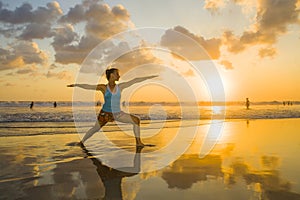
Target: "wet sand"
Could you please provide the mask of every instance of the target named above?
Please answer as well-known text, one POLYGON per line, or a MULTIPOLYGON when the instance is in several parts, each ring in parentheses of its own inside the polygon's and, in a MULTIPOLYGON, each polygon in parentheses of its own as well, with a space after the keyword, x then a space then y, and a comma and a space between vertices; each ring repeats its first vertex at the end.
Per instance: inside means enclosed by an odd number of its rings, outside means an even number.
MULTIPOLYGON (((163 168, 155 170, 156 166, 151 164, 165 160, 155 160, 151 153, 165 148, 174 138, 174 133, 180 129, 184 129, 188 133, 189 127, 182 127, 176 122, 168 122, 164 124, 164 128, 154 136, 143 139, 145 143, 155 144, 155 147, 135 148, 133 138, 125 135, 120 131, 105 133, 98 133, 87 144, 88 150, 70 144, 79 141, 78 134, 45 135, 9 137, 1 137, 0 150, 1 167, 0 178, 0 199, 156 199, 229 199, 269 199, 273 200, 300 199, 300 133, 300 119, 267 119, 265 120, 234 120, 225 122, 222 135, 213 150, 203 158, 199 158, 199 150, 205 133, 210 125, 204 123, 199 126, 199 133, 187 151, 163 168), (111 168, 110 158, 117 158, 122 169, 111 168), (116 145, 108 147, 103 139, 103 135, 116 145), (130 153, 131 159, 124 159, 121 149, 130 153)), ((172 153, 176 154, 176 148, 172 148, 172 153)))

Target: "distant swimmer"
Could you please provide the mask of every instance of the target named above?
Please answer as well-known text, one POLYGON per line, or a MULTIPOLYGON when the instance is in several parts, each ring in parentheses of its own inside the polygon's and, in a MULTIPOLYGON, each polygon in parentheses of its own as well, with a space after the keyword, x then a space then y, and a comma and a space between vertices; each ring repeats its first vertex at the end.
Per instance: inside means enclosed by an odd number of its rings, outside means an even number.
POLYGON ((246 109, 249 109, 250 105, 250 103, 249 98, 246 98, 246 109))
POLYGON ((34 104, 33 100, 30 104, 30 109, 32 109, 34 105, 34 104))
POLYGON ((149 146, 141 142, 140 135, 140 119, 134 115, 121 111, 120 101, 121 99, 121 94, 123 90, 129 87, 134 84, 150 79, 157 77, 158 76, 151 76, 136 78, 130 81, 121 83, 116 85, 116 81, 119 81, 120 76, 119 74, 119 70, 115 68, 111 68, 106 70, 106 77, 109 83, 105 84, 92 85, 84 84, 72 84, 67 87, 79 87, 85 89, 101 91, 104 97, 104 103, 100 112, 98 116, 98 120, 95 124, 84 136, 79 145, 83 145, 85 141, 93 135, 98 131, 108 122, 118 121, 124 123, 129 123, 133 125, 133 131, 135 136, 136 142, 136 146, 142 147, 145 146, 149 146))

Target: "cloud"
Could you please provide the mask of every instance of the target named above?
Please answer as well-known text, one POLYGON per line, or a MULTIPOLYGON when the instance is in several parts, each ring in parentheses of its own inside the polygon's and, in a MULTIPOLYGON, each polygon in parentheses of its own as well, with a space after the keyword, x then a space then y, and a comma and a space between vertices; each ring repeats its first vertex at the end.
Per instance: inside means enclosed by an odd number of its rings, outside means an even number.
MULTIPOLYGON (((160 55, 155 47, 158 44, 153 44, 145 42, 141 37, 140 44, 132 43, 128 43, 122 40, 116 40, 113 42, 108 41, 101 46, 101 48, 96 48, 89 56, 84 62, 81 68, 80 67, 80 72, 85 73, 92 73, 97 77, 101 76, 106 68, 118 68, 123 75, 128 73, 135 76, 140 76, 140 74, 155 74, 159 73, 165 68, 160 65, 167 64, 163 59, 167 59, 160 55)), ((122 76, 126 80, 127 80, 126 76, 122 76)), ((169 57, 173 57, 170 54, 169 57)))
POLYGON ((19 7, 18 7, 13 11, 3 8, 3 4, 1 2, 0 11, 0 21, 7 23, 15 24, 19 24, 31 22, 33 19, 32 7, 31 4, 27 3, 25 3, 19 7))
POLYGON ((184 76, 195 76, 195 74, 193 70, 189 69, 184 72, 183 73, 184 76))
POLYGON ((7 83, 5 84, 4 85, 4 86, 9 87, 16 86, 16 84, 11 83, 7 83))
POLYGON ((59 19, 59 22, 64 23, 64 26, 55 30, 54 39, 52 44, 55 50, 55 61, 62 64, 67 64, 72 63, 81 64, 86 57, 99 43, 112 36, 128 29, 132 25, 128 11, 122 6, 118 5, 111 8, 106 4, 98 3, 101 1, 83 1, 83 4, 78 4, 71 8, 68 12, 59 19), (85 35, 81 36, 77 35, 72 26, 78 23, 84 23, 85 35))
POLYGON ((19 37, 21 39, 26 40, 39 39, 48 38, 52 36, 53 34, 51 28, 52 27, 47 24, 43 24, 33 23, 26 26, 26 27, 19 37))
POLYGON ((122 5, 118 5, 111 8, 108 4, 97 3, 99 1, 86 1, 82 4, 78 4, 71 8, 67 14, 62 16, 59 21, 65 23, 69 23, 76 24, 80 22, 86 22, 85 29, 87 36, 92 36, 101 40, 105 39, 113 35, 128 29, 128 27, 132 26, 132 22, 130 20, 130 16, 128 12, 122 5))
POLYGON ((61 17, 59 21, 65 23, 70 23, 75 24, 80 22, 84 20, 85 20, 85 9, 83 5, 79 4, 78 4, 68 10, 70 11, 65 15, 61 17))
POLYGON ((220 57, 220 53, 221 39, 216 38, 206 39, 201 36, 196 35, 190 32, 182 26, 177 26, 172 29, 167 30, 161 39, 161 45, 168 47, 171 51, 176 52, 180 54, 179 56, 183 56, 187 59, 192 60, 198 60, 209 59, 208 55, 213 59, 217 59, 220 57), (204 51, 199 51, 202 47, 204 51))
POLYGON ((266 48, 261 48, 259 51, 259 56, 262 58, 267 57, 271 57, 271 58, 275 56, 277 52, 276 50, 277 49, 272 47, 268 47, 266 48))
MULTIPOLYGON (((2 3, 0 5, 0 20, 3 24, 0 29, 0 33, 6 37, 20 40, 33 41, 33 39, 38 39, 53 38, 52 45, 55 51, 55 62, 62 64, 71 64, 69 63, 81 64, 87 55, 101 42, 115 34, 122 32, 133 26, 133 24, 130 20, 130 16, 127 10, 121 5, 117 5, 112 8, 108 5, 96 0, 85 0, 80 4, 74 5, 64 16, 59 4, 56 2, 49 3, 44 7, 39 7, 35 9, 29 3, 25 3, 18 7, 12 10, 6 9, 2 3), (85 32, 80 36, 78 30, 75 31, 73 25, 77 25, 80 22, 85 32)), ((1 69, 8 69, 32 63, 41 63, 40 58, 46 58, 46 56, 39 55, 35 52, 29 51, 27 53, 24 51, 20 52, 22 48, 16 47, 17 53, 12 49, 10 50, 2 48, 2 58, 6 58, 1 61, 1 69), (34 54, 29 57, 29 52, 34 54), (30 60, 35 59, 34 62, 30 60)), ((17 40, 15 43, 19 43, 17 40)))
POLYGON ((289 25, 294 24, 299 24, 299 10, 300 0, 259 0, 255 1, 237 0, 206 0, 205 3, 204 8, 208 10, 213 14, 219 11, 219 9, 224 8, 232 3, 240 5, 242 10, 245 15, 251 14, 251 12, 256 12, 255 18, 253 20, 253 24, 246 30, 240 35, 234 35, 233 31, 229 30, 224 31, 222 36, 223 44, 227 46, 227 51, 234 53, 238 53, 243 51, 249 47, 257 45, 265 45, 266 47, 262 48, 259 52, 259 57, 265 57, 267 56, 272 57, 276 52, 276 48, 269 49, 269 46, 275 44, 280 36, 286 33, 289 25))
POLYGON ((36 42, 21 41, 11 45, 10 49, 8 50, 0 47, 0 58, 1 56, 0 65, 0 70, 4 70, 17 68, 21 68, 31 64, 32 65, 40 64, 41 65, 47 62, 48 58, 47 54, 40 50, 36 42))
POLYGON ((57 63, 66 64, 74 63, 77 64, 81 64, 85 58, 95 46, 99 44, 102 41, 97 38, 90 36, 91 37, 83 36, 80 38, 76 32, 75 32, 73 27, 71 24, 67 24, 62 27, 56 29, 55 31, 53 40, 52 45, 55 51, 55 60, 57 63))
POLYGON ((59 4, 56 1, 49 3, 44 7, 38 7, 34 11, 30 3, 25 3, 19 7, 15 8, 15 10, 10 10, 3 8, 3 4, 1 2, 0 9, 0 22, 5 24, 14 25, 7 29, 3 29, 0 31, 4 36, 8 36, 16 35, 20 39, 27 40, 48 38, 52 36, 51 25, 62 15, 62 11, 59 4))
POLYGON ((31 74, 29 73, 34 74, 36 71, 36 67, 32 66, 30 67, 22 68, 17 70, 16 73, 17 74, 31 74))
POLYGON ((257 9, 256 18, 255 22, 250 30, 244 31, 240 37, 236 36, 235 37, 231 31, 226 31, 223 36, 224 36, 224 43, 228 46, 228 50, 232 52, 237 53, 245 49, 249 46, 258 45, 271 45, 277 42, 278 37, 286 33, 289 25, 294 24, 298 24, 299 22, 298 15, 299 17, 299 12, 297 9, 297 0, 259 0, 257 5, 257 9))
POLYGON ((62 13, 62 11, 58 3, 54 1, 54 2, 49 3, 44 7, 39 7, 35 10, 34 11, 30 3, 25 3, 19 7, 15 8, 16 9, 12 11, 5 8, 3 8, 3 4, 1 2, 0 9, 0 21, 4 22, 5 23, 16 24, 33 23, 37 23, 41 24, 51 22, 57 19, 62 13))
POLYGON ((119 69, 124 73, 132 69, 143 66, 143 73, 153 73, 153 71, 157 72, 161 70, 160 67, 156 66, 157 64, 161 64, 162 60, 157 56, 153 52, 150 44, 146 44, 146 42, 142 40, 138 46, 131 46, 126 42, 121 41, 117 44, 113 43, 106 44, 106 47, 101 49, 97 49, 95 54, 90 57, 85 62, 85 67, 81 68, 81 72, 88 73, 95 73, 100 71, 104 67, 114 67, 119 69))
POLYGON ((265 30, 269 32, 273 31, 283 33, 287 30, 287 25, 300 22, 299 21, 298 16, 300 11, 296 10, 296 6, 297 0, 260 0, 257 15, 258 26, 258 30, 265 30))
POLYGON ((205 0, 205 3, 204 8, 211 12, 213 14, 217 12, 218 12, 219 9, 225 6, 225 4, 224 0, 205 0))
MULTIPOLYGON (((149 64, 159 64, 163 62, 160 59, 154 55, 151 49, 152 48, 145 48, 144 44, 141 44, 141 45, 137 47, 132 49, 125 54, 121 56, 117 59, 114 62, 112 66, 113 67, 119 68, 122 72, 125 72, 136 67, 149 64)), ((149 73, 153 72, 154 69, 152 65, 150 72, 149 70, 149 73)), ((144 72, 148 70, 145 68, 143 68, 144 72)), ((157 67, 156 71, 160 71, 157 67)))
POLYGON ((231 4, 232 3, 236 4, 241 6, 242 11, 244 14, 248 14, 252 12, 256 5, 256 0, 205 0, 204 8, 213 14, 219 13, 220 10, 226 8, 226 6, 231 4))
POLYGON ((117 5, 113 7, 112 12, 114 15, 114 16, 123 20, 126 21, 130 19, 130 16, 127 10, 121 5, 117 5))
POLYGON ((69 72, 65 70, 58 72, 56 72, 49 70, 46 75, 47 78, 54 78, 62 80, 66 80, 70 81, 73 80, 73 75, 69 72))
POLYGON ((58 69, 60 67, 58 66, 54 63, 52 63, 49 67, 50 70, 58 69))
POLYGON ((14 52, 16 56, 21 56, 24 61, 25 64, 44 64, 48 57, 47 58, 47 54, 40 50, 36 42, 27 42, 23 41, 25 42, 20 42, 15 45, 14 48, 14 52))
MULTIPOLYGON (((73 6, 64 16, 59 4, 56 1, 49 3, 44 7, 39 7, 34 9, 30 3, 25 3, 18 7, 12 10, 5 8, 2 2, 0 2, 0 20, 3 24, 1 27, 0 33, 6 37, 20 40, 33 41, 33 39, 38 39, 53 38, 52 45, 55 51, 55 62, 63 64, 71 64, 69 63, 81 64, 85 58, 95 46, 104 40, 113 35, 128 29, 133 26, 128 11, 121 5, 117 5, 111 8, 108 5, 96 0, 85 0, 80 4, 73 6), (73 25, 79 23, 83 24, 85 33, 78 35, 78 31, 75 31, 73 25), (63 24, 57 24, 58 21, 63 24), (54 28, 54 23, 57 27, 54 28)), ((14 47, 9 50, 1 47, 1 69, 9 69, 28 64, 34 63, 38 64, 42 63, 42 59, 46 58, 45 54, 40 54, 32 49, 28 49, 25 43, 20 43, 19 46, 14 47)), ((15 43, 19 43, 17 40, 15 43)))
POLYGON ((256 22, 254 30, 250 31, 245 31, 240 39, 242 43, 249 44, 272 44, 276 42, 278 37, 282 34, 286 33, 288 25, 298 23, 299 21, 298 17, 299 13, 296 9, 296 0, 275 0, 277 1, 269 0, 260 0, 258 6, 257 11, 256 22))
POLYGON ((130 27, 131 24, 129 20, 129 15, 123 13, 127 12, 124 8, 120 6, 114 7, 111 10, 110 7, 106 4, 102 4, 100 5, 93 6, 86 12, 87 18, 86 31, 88 35, 90 35, 100 39, 105 39, 111 36, 126 30, 130 27), (123 10, 122 12, 120 11, 123 10))
POLYGON ((225 69, 229 70, 234 68, 231 62, 227 60, 221 60, 220 63, 222 65, 226 68, 225 69))
POLYGON ((223 44, 227 46, 228 51, 235 53, 238 53, 244 50, 245 50, 246 46, 241 42, 239 37, 235 36, 232 31, 225 31, 223 34, 223 44))

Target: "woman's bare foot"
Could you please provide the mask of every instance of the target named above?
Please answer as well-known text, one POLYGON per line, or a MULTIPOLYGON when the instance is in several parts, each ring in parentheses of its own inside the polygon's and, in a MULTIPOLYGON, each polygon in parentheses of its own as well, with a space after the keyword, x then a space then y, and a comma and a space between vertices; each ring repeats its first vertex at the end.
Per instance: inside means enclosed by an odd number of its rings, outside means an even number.
POLYGON ((135 146, 140 147, 144 147, 146 145, 141 142, 139 142, 135 144, 137 145, 135 146))
POLYGON ((80 141, 80 143, 79 141, 77 145, 83 148, 84 147, 85 147, 82 141, 80 141))

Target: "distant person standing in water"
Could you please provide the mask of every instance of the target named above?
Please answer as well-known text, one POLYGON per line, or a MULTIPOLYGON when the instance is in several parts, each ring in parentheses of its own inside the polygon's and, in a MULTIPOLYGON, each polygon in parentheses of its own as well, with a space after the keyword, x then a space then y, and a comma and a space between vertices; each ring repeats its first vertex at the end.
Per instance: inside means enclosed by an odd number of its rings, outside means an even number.
POLYGON ((53 105, 55 109, 57 106, 56 100, 53 105))
POLYGON ((121 110, 120 102, 121 96, 122 91, 127 88, 134 84, 153 78, 158 76, 151 76, 136 78, 130 81, 118 84, 116 84, 116 81, 119 81, 120 76, 119 74, 119 70, 115 68, 111 68, 106 70, 106 77, 108 81, 108 84, 89 85, 87 84, 75 84, 67 85, 67 87, 79 87, 85 89, 93 90, 97 90, 101 91, 104 96, 104 103, 100 112, 98 116, 98 120, 95 124, 84 136, 79 145, 84 145, 85 141, 98 131, 108 122, 118 121, 124 123, 129 123, 133 125, 133 129, 135 136, 136 142, 136 146, 142 147, 146 145, 141 141, 140 136, 140 119, 134 115, 126 113, 121 110))
POLYGON ((250 105, 250 103, 249 98, 246 98, 246 109, 249 109, 250 105))
POLYGON ((30 109, 32 109, 34 105, 34 104, 33 100, 30 104, 30 109))
POLYGON ((101 102, 99 100, 96 104, 96 106, 101 106, 101 102))

